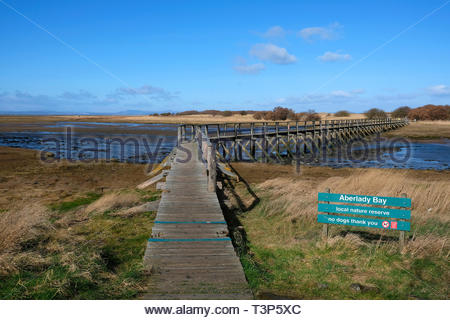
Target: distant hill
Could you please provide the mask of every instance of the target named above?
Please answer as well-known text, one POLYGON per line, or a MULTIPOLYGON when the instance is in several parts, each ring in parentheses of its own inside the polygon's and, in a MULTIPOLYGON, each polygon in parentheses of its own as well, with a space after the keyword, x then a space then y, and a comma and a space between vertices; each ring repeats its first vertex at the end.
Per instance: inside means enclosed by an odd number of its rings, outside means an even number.
POLYGON ((150 112, 139 110, 126 110, 113 113, 99 112, 63 112, 44 110, 22 111, 0 111, 0 115, 24 115, 22 116, 29 115, 44 116, 53 115, 146 115, 150 112))

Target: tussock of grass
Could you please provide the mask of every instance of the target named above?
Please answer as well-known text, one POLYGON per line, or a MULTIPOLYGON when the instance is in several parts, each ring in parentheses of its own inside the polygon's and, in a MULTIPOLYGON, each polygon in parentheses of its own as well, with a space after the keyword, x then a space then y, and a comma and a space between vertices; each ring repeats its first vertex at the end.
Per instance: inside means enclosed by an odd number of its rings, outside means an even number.
POLYGON ((35 242, 42 236, 44 231, 48 231, 50 228, 50 224, 47 219, 48 213, 48 209, 40 204, 34 203, 23 207, 13 208, 5 212, 0 215, 0 252, 11 251, 23 247, 31 246, 35 242))
POLYGON ((110 211, 130 207, 136 205, 141 202, 141 197, 139 193, 135 191, 123 190, 107 194, 103 196, 91 204, 85 209, 87 213, 97 212, 102 213, 106 211, 110 211))
MULTIPOLYGON (((276 295, 310 299, 449 299, 448 285, 450 278, 448 257, 450 253, 448 233, 450 209, 450 186, 448 181, 418 178, 414 171, 406 170, 363 169, 354 171, 353 175, 327 178, 316 181, 312 179, 287 177, 271 179, 254 186, 254 190, 262 200, 255 208, 240 217, 248 236, 250 251, 241 258, 249 282, 256 293, 269 292, 276 295), (325 244, 321 239, 322 224, 317 223, 317 193, 322 192, 329 187, 332 192, 399 197, 403 192, 412 198, 412 231, 407 233, 408 241, 402 253, 398 249, 398 232, 331 225, 329 241, 325 244), (359 283, 364 290, 356 291, 350 287, 354 283, 359 283)), ((244 200, 250 197, 242 186, 236 186, 235 190, 244 200)))

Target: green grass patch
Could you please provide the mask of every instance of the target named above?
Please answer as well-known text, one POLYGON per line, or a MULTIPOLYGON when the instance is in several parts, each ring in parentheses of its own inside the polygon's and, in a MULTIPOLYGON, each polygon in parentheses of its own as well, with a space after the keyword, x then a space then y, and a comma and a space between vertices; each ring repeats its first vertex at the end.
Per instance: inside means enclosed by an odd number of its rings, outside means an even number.
POLYGON ((53 204, 50 205, 50 209, 57 212, 62 213, 64 213, 81 206, 83 205, 87 205, 95 201, 100 198, 103 194, 95 193, 87 193, 85 196, 74 199, 75 200, 61 202, 53 204))

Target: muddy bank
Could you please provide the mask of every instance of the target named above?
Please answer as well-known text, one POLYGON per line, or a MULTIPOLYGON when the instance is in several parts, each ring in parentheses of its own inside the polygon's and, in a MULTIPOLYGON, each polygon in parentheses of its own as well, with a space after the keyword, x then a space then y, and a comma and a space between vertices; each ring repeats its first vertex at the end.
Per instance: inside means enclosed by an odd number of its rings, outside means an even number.
POLYGON ((66 121, 47 121, 39 119, 26 119, 12 119, 12 121, 6 121, 0 117, 0 132, 7 133, 29 133, 38 132, 63 133, 70 127, 74 132, 86 134, 131 134, 135 135, 168 136, 177 136, 177 125, 171 124, 134 123, 116 121, 118 122, 106 121, 112 119, 103 119, 105 122, 93 121, 66 121))
POLYGON ((47 204, 55 201, 72 199, 76 195, 91 192, 102 193, 112 190, 124 188, 133 188, 146 179, 145 172, 149 168, 145 165, 122 163, 90 163, 92 164, 62 162, 55 164, 46 164, 41 162, 38 157, 38 152, 33 150, 4 147, 0 147, 0 210, 6 210, 19 202, 36 200, 47 204))

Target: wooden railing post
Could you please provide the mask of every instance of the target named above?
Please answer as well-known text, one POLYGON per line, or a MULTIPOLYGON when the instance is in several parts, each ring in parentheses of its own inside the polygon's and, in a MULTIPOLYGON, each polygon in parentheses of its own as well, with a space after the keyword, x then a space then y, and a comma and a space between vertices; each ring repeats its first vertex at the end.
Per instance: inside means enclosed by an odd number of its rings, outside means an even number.
POLYGON ((177 139, 177 146, 180 146, 182 141, 182 129, 181 125, 178 126, 177 139))
POLYGON ((207 158, 208 178, 208 191, 213 192, 217 191, 216 190, 216 156, 215 147, 213 144, 209 144, 207 148, 207 158))

